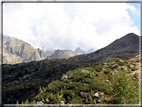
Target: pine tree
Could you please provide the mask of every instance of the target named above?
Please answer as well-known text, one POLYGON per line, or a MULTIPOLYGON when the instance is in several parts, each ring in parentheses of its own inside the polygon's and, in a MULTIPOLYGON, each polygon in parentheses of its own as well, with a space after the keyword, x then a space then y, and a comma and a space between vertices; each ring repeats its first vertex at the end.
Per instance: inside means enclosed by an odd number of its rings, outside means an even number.
POLYGON ((90 94, 89 96, 89 101, 93 101, 92 97, 91 96, 90 94))
POLYGON ((64 86, 64 90, 66 91, 66 86, 64 86))
POLYGON ((96 104, 96 99, 94 99, 93 104, 96 104))
POLYGON ((84 104, 82 102, 82 98, 80 101, 81 104, 84 104))
POLYGON ((90 74, 89 72, 90 75, 90 78, 92 78, 92 72, 90 70, 90 74))
POLYGON ((57 94, 57 98, 56 96, 57 100, 58 103, 60 100, 59 94, 57 94))
POLYGON ((39 88, 38 93, 42 92, 42 89, 40 85, 39 88))
POLYGON ((60 95, 62 96, 63 94, 62 88, 61 91, 60 95))
POLYGON ((112 90, 113 94, 111 95, 113 95, 110 101, 110 103, 115 104, 138 104, 139 102, 139 89, 138 91, 139 87, 138 82, 133 82, 130 76, 126 74, 128 73, 125 71, 120 71, 116 73, 113 76, 112 80, 113 80, 112 84, 113 92, 112 90))
POLYGON ((92 88, 91 90, 91 97, 93 95, 92 88))
POLYGON ((50 90, 50 83, 48 86, 48 90, 50 90))
POLYGON ((17 105, 19 107, 19 103, 18 99, 16 103, 17 105))

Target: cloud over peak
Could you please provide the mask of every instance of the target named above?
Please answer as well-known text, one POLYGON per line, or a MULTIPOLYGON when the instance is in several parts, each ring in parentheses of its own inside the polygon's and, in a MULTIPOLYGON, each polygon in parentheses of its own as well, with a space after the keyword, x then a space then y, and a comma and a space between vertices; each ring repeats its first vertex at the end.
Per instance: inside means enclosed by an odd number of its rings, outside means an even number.
POLYGON ((13 36, 28 42, 36 48, 41 46, 49 50, 58 49, 56 48, 65 49, 71 49, 73 50, 80 46, 83 50, 87 51, 91 48, 98 49, 103 47, 107 45, 111 42, 118 38, 125 35, 130 32, 133 32, 139 35, 139 31, 137 27, 133 26, 133 21, 129 15, 127 9, 134 11, 136 7, 123 3, 68 3, 21 3, 23 4, 17 3, 13 4, 9 3, 4 3, 3 10, 3 29, 5 35, 13 36))

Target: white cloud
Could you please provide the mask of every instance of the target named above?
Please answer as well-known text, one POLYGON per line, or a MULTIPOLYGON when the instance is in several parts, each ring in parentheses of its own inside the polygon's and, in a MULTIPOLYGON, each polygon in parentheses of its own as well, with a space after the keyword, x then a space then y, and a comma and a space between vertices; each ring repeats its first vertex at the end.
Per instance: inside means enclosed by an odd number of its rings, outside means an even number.
POLYGON ((139 35, 140 34, 138 28, 135 26, 131 27, 134 22, 133 21, 128 14, 127 9, 130 9, 132 12, 135 8, 125 3, 75 3, 65 3, 67 4, 61 3, 33 3, 35 4, 29 3, 24 3, 20 4, 16 3, 14 4, 4 4, 3 21, 3 26, 4 34, 7 35, 16 37, 25 41, 37 48, 38 47, 42 46, 45 48, 50 50, 59 48, 64 49, 74 49, 80 47, 86 51, 92 48, 98 49, 103 47, 107 45, 117 39, 127 34, 128 33, 133 32, 139 35))

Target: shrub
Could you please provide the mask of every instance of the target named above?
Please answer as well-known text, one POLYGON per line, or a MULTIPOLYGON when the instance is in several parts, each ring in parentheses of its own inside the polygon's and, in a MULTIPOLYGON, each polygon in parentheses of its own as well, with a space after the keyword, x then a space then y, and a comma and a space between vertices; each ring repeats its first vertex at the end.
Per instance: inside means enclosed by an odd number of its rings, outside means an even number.
POLYGON ((135 71, 139 69, 132 67, 134 68, 131 68, 132 71, 135 71))
POLYGON ((125 62, 118 62, 119 65, 124 66, 125 64, 125 62))
POLYGON ((109 70, 105 70, 104 73, 105 74, 107 74, 111 72, 109 70))
POLYGON ((100 64, 94 67, 97 72, 101 72, 103 66, 100 64))

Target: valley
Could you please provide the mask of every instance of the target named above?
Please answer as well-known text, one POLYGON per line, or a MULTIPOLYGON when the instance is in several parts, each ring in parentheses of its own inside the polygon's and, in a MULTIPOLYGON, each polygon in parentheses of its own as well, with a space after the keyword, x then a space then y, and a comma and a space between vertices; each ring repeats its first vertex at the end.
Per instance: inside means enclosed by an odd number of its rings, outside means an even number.
POLYGON ((111 43, 107 46, 101 49, 91 53, 78 55, 73 51, 69 58, 65 53, 63 54, 61 50, 55 51, 59 53, 54 53, 49 57, 47 57, 41 60, 11 64, 2 64, 2 98, 3 104, 63 104, 121 104, 139 104, 139 88, 140 76, 141 59, 141 53, 139 53, 139 41, 140 37, 132 33, 129 33, 123 37, 111 43), (116 81, 122 81, 120 80, 126 81, 125 85, 124 85, 116 81), (131 92, 125 95, 123 92, 126 92, 125 88, 131 92), (120 98, 119 97, 122 92, 124 97, 124 99, 120 98), (117 88, 123 89, 117 94, 117 88), (133 96, 134 99, 127 99, 128 96, 133 96), (116 86, 116 83, 121 85, 116 86), (53 57, 51 56, 54 54, 55 54, 53 57), (117 97, 113 96, 116 95, 117 97))

